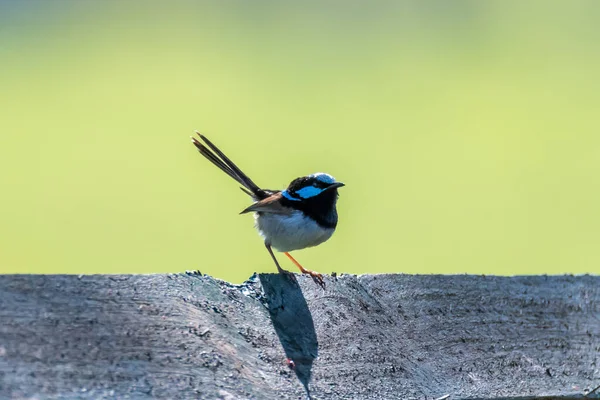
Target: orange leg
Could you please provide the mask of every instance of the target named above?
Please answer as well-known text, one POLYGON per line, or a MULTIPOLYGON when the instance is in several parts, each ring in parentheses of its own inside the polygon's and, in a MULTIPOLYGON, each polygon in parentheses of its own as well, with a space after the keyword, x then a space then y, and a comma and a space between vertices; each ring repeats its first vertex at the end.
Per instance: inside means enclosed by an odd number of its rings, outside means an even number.
POLYGON ((306 269, 287 252, 284 252, 285 255, 300 269, 301 273, 310 275, 316 283, 320 285, 321 287, 325 288, 325 283, 321 274, 317 272, 310 270, 306 269))

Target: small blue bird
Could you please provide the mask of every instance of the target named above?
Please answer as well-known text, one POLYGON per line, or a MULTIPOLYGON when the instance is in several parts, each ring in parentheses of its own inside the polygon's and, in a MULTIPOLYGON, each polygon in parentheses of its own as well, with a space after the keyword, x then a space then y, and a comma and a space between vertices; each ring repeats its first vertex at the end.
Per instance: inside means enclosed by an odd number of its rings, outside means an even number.
POLYGON ((304 274, 309 274, 320 286, 325 287, 322 274, 303 268, 288 252, 318 245, 329 239, 335 231, 338 220, 336 205, 339 195, 337 189, 345 185, 335 180, 331 175, 324 173, 316 173, 294 179, 284 191, 277 190, 261 189, 209 140, 203 135, 196 132, 204 144, 192 136, 192 142, 201 154, 242 186, 241 189, 253 199, 254 203, 240 213, 254 212, 255 225, 280 273, 289 273, 281 268, 271 248, 284 253, 304 274))

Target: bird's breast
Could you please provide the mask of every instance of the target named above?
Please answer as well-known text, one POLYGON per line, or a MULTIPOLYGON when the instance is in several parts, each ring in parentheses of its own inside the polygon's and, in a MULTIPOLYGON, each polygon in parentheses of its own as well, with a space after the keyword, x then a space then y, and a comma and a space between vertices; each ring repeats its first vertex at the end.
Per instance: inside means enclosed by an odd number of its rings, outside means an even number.
POLYGON ((255 225, 260 235, 264 238, 265 242, 280 252, 287 252, 315 246, 324 242, 330 238, 336 228, 327 228, 320 225, 316 222, 299 211, 294 211, 288 215, 269 213, 255 213, 255 225))

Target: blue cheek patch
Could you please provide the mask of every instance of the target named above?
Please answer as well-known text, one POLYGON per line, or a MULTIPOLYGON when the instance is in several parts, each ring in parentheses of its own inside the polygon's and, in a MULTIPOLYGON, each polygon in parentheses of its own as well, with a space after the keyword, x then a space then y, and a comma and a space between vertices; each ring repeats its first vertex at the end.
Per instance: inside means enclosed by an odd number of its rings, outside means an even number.
POLYGON ((282 196, 289 200, 294 201, 300 201, 302 200, 293 197, 289 194, 287 190, 285 190, 281 192, 282 196))
POLYGON ((296 191, 296 194, 301 197, 301 198, 306 199, 313 197, 319 194, 324 190, 313 186, 308 186, 296 191))

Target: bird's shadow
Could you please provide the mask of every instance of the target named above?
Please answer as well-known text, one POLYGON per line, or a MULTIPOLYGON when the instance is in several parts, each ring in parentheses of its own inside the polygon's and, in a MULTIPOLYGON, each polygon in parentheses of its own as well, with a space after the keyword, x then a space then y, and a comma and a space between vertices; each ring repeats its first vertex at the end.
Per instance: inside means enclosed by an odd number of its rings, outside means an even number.
POLYGON ((309 383, 313 361, 318 356, 318 343, 312 316, 300 287, 295 278, 281 274, 260 274, 259 278, 264 291, 271 320, 287 357, 293 361, 293 369, 297 377, 305 388, 310 399, 309 383))

